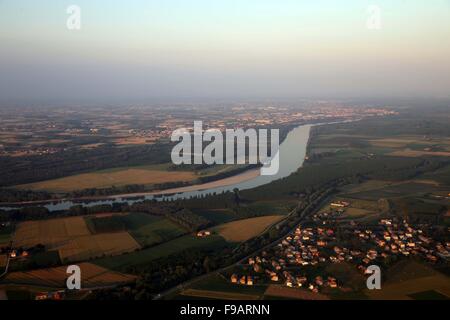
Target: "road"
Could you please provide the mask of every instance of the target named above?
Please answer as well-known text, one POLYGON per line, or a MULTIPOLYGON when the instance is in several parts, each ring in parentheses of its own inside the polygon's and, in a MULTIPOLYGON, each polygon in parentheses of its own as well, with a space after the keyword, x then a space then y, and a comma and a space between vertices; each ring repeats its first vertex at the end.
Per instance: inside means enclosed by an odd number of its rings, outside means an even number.
POLYGON ((16 230, 15 229, 11 236, 10 246, 10 250, 7 253, 7 262, 3 273, 0 274, 0 281, 8 272, 9 266, 11 258, 11 253, 13 249, 13 243, 16 232, 16 230))

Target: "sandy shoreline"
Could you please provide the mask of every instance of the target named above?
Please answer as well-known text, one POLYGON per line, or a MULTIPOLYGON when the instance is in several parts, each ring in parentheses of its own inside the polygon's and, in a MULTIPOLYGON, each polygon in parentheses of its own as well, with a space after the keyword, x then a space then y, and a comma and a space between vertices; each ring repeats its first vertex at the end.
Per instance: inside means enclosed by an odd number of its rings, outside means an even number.
POLYGON ((260 168, 256 169, 251 169, 239 174, 233 176, 210 182, 182 187, 168 189, 159 191, 145 192, 140 193, 124 194, 109 196, 108 199, 115 198, 122 198, 143 196, 154 195, 162 195, 180 193, 184 192, 201 191, 207 189, 211 189, 219 187, 223 187, 251 180, 259 176, 260 174, 260 168))

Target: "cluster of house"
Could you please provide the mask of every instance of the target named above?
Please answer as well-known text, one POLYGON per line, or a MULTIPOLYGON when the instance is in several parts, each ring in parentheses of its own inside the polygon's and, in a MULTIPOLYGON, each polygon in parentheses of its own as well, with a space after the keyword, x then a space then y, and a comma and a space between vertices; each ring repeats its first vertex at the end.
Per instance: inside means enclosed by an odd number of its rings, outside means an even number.
POLYGON ((450 242, 444 243, 438 242, 425 235, 422 229, 414 228, 406 220, 399 221, 396 219, 382 219, 378 222, 381 228, 366 229, 364 230, 355 229, 354 233, 361 241, 370 243, 376 245, 377 249, 370 250, 362 261, 366 264, 375 259, 378 255, 386 259, 390 254, 407 256, 414 255, 420 255, 430 262, 436 262, 440 259, 448 261, 450 257, 450 242))
MULTIPOLYGON (((338 283, 334 277, 310 276, 305 276, 306 271, 303 267, 321 264, 347 262, 357 265, 358 270, 363 274, 367 274, 367 266, 383 260, 392 255, 421 255, 430 262, 435 262, 440 259, 449 260, 450 243, 439 243, 426 236, 423 230, 414 228, 405 221, 398 221, 394 219, 381 219, 377 225, 358 229, 358 225, 353 222, 350 226, 358 240, 368 245, 360 246, 368 249, 356 249, 339 246, 335 234, 335 229, 325 220, 334 214, 325 212, 314 216, 326 222, 325 224, 318 223, 319 227, 296 228, 295 232, 287 236, 273 248, 269 249, 270 253, 263 251, 260 256, 249 258, 248 263, 255 275, 251 280, 252 285, 255 280, 260 281, 282 283, 289 287, 307 287, 313 292, 318 292, 324 287, 339 288, 338 283)), ((248 284, 244 275, 238 280, 234 274, 231 281, 238 284, 248 284)))
MULTIPOLYGON (((288 236, 274 248, 274 252, 269 253, 265 251, 259 256, 249 258, 248 264, 258 276, 252 277, 252 285, 256 279, 265 279, 271 282, 278 283, 282 282, 289 287, 303 287, 307 288, 313 292, 319 292, 319 289, 324 287, 337 288, 338 286, 337 280, 333 277, 321 277, 323 276, 308 277, 304 274, 299 274, 290 267, 294 266, 299 267, 310 265, 314 266, 320 263, 326 262, 326 257, 320 254, 320 247, 326 247, 329 241, 335 241, 334 231, 329 228, 307 228, 303 229, 297 228, 294 234, 288 236)), ((247 284, 244 280, 245 276, 241 277, 239 282, 237 274, 233 274, 230 282, 240 284, 247 284)))

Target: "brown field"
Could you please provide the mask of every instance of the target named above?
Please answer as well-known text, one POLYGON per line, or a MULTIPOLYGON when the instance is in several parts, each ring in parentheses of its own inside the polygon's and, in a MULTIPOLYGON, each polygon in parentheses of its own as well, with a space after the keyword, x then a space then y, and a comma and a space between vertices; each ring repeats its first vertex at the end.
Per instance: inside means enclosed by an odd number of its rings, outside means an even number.
POLYGON ((444 152, 422 151, 407 149, 403 149, 405 150, 400 150, 389 153, 387 154, 392 156, 407 157, 411 157, 430 156, 435 156, 450 157, 450 152, 444 152))
POLYGON ((5 254, 1 255, 0 256, 0 268, 2 268, 6 266, 7 260, 7 255, 5 254))
POLYGON ((246 219, 231 222, 220 225, 213 229, 225 239, 230 242, 240 242, 245 241, 254 237, 258 235, 271 225, 277 222, 284 217, 276 214, 275 216, 265 216, 246 219))
POLYGON ((83 217, 70 217, 66 218, 51 219, 40 221, 27 221, 19 224, 14 237, 14 245, 18 247, 31 247, 41 243, 46 246, 48 250, 58 250, 60 257, 62 261, 81 261, 96 257, 115 255, 133 251, 140 248, 139 244, 136 241, 128 232, 110 233, 92 235, 89 230, 83 217))
POLYGON ((278 285, 270 285, 267 289, 264 294, 266 296, 279 297, 291 299, 312 300, 329 300, 328 296, 318 293, 313 293, 304 289, 298 289, 285 287, 278 285))
POLYGON ((188 289, 181 292, 181 295, 186 296, 202 298, 218 299, 225 300, 257 300, 260 298, 258 295, 254 295, 237 293, 229 292, 216 291, 202 290, 192 289, 188 289))
POLYGON ((121 138, 114 140, 115 144, 120 145, 138 145, 149 144, 153 143, 157 140, 156 138, 144 137, 123 137, 125 138, 121 138))
MULTIPOLYGON (((21 285, 28 285, 41 287, 60 288, 66 288, 67 272, 66 274, 67 266, 53 268, 34 270, 33 271, 15 272, 9 273, 3 280, 4 283, 11 283, 21 285)), ((105 287, 132 282, 137 278, 134 276, 115 272, 90 263, 81 263, 79 266, 81 270, 81 284, 82 288, 86 288, 105 287)))
POLYGON ((70 217, 66 218, 51 219, 39 221, 28 221, 20 223, 17 228, 14 238, 14 245, 18 247, 31 247, 40 244, 48 246, 53 246, 65 242, 71 238, 90 235, 90 232, 83 217, 70 217))
POLYGON ((139 244, 136 241, 128 232, 120 232, 118 233, 109 233, 77 237, 70 240, 60 245, 53 248, 52 249, 58 250, 60 257, 63 262, 74 261, 81 261, 99 257, 117 255, 134 251, 140 248, 139 244))
POLYGON ((156 184, 169 182, 190 181, 196 179, 195 172, 173 172, 162 170, 150 170, 143 168, 131 168, 82 174, 61 178, 17 186, 17 188, 32 190, 44 190, 54 192, 67 192, 90 188, 105 188, 113 186, 123 186, 133 184, 156 184))

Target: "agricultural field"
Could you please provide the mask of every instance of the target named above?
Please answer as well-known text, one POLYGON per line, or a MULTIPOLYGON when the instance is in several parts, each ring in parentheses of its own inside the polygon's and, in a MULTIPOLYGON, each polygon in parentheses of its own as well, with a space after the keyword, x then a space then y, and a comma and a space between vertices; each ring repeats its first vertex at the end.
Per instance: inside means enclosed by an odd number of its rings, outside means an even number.
MULTIPOLYGON (((7 255, 5 254, 0 254, 0 268, 4 268, 6 266, 7 260, 7 255)), ((1 272, 4 270, 0 269, 1 272)))
POLYGON ((413 261, 404 261, 391 268, 387 271, 386 280, 382 285, 382 290, 365 290, 365 294, 371 299, 395 299, 399 300, 422 299, 431 299, 437 297, 450 299, 450 277, 440 273, 426 266, 413 261))
POLYGON ((41 244, 51 247, 53 246, 62 244, 75 237, 89 236, 91 234, 83 218, 84 217, 69 217, 67 218, 62 218, 34 221, 27 221, 20 223, 17 227, 14 239, 14 245, 17 247, 32 247, 41 244))
POLYGON ((271 215, 285 215, 292 211, 295 207, 297 205, 297 201, 283 200, 285 201, 261 201, 253 202, 249 204, 245 204, 241 206, 256 216, 271 215))
POLYGON ((230 281, 220 274, 212 274, 207 277, 199 281, 198 281, 177 293, 176 299, 186 299, 186 297, 194 297, 198 299, 215 299, 238 300, 251 300, 262 299, 267 286, 263 285, 247 286, 233 284, 229 282, 230 281))
POLYGON ((62 262, 77 261, 82 261, 105 256, 117 255, 134 251, 140 249, 140 245, 136 241, 128 232, 120 232, 116 233, 109 233, 76 237, 75 237, 60 245, 56 245, 52 247, 52 250, 58 250, 62 262))
POLYGON ((191 209, 191 211, 195 214, 204 218, 214 223, 215 224, 220 224, 229 222, 236 219, 236 214, 230 209, 191 209))
POLYGON ((141 166, 143 167, 122 168, 112 169, 75 175, 56 179, 21 185, 17 186, 18 189, 55 192, 68 192, 85 189, 94 188, 106 188, 114 186, 118 187, 135 184, 148 185, 160 184, 164 183, 190 181, 195 180, 197 177, 193 171, 169 171, 163 166, 141 166))
POLYGON ((4 246, 2 245, 7 245, 11 239, 12 235, 13 229, 12 227, 7 227, 3 228, 0 228, 0 247, 4 246))
POLYGON ((269 285, 267 289, 264 294, 264 296, 270 298, 270 297, 281 298, 291 299, 310 300, 330 300, 326 295, 317 293, 312 293, 306 289, 290 288, 278 285, 269 285))
POLYGON ((450 165, 448 165, 444 167, 435 171, 436 172, 428 172, 422 175, 422 178, 427 179, 432 179, 432 180, 445 185, 450 185, 450 165))
POLYGON ((380 184, 367 182, 360 187, 344 194, 342 197, 353 199, 359 199, 371 201, 376 201, 382 198, 388 198, 401 197, 405 195, 416 195, 420 196, 429 193, 437 193, 445 191, 447 189, 432 182, 424 180, 411 181, 407 181, 400 183, 386 183, 384 186, 380 181, 380 184))
POLYGON ((14 237, 14 246, 19 247, 29 248, 40 244, 45 245, 48 251, 58 251, 61 261, 65 262, 74 261, 80 261, 98 257, 120 254, 137 250, 141 247, 132 236, 127 232, 123 232, 96 234, 91 233, 83 217, 70 217, 66 218, 51 219, 39 221, 27 221, 19 224, 14 237))
POLYGON ((175 238, 186 233, 184 229, 164 217, 154 216, 144 213, 131 213, 127 214, 118 214, 103 216, 105 215, 87 217, 86 221, 93 234, 127 231, 138 241, 141 246, 149 246, 175 238))
MULTIPOLYGON (((67 272, 66 274, 67 266, 63 266, 61 267, 8 273, 2 281, 2 284, 12 283, 16 285, 25 285, 58 289, 61 288, 66 288, 67 272)), ((112 271, 106 269, 90 263, 82 263, 78 265, 81 269, 82 279, 81 287, 87 289, 85 288, 105 287, 109 286, 129 283, 135 281, 136 277, 134 276, 112 271)))
POLYGON ((181 292, 180 295, 186 297, 193 297, 201 299, 209 299, 232 300, 259 300, 261 296, 255 295, 245 294, 234 292, 236 293, 228 292, 214 291, 208 290, 186 289, 181 292))
POLYGON ((131 266, 142 266, 155 260, 177 254, 190 249, 209 250, 220 249, 229 245, 223 238, 217 235, 213 235, 204 238, 200 238, 189 234, 163 243, 152 247, 123 255, 116 256, 99 259, 92 262, 109 269, 118 270, 123 270, 131 266))
POLYGON ((241 242, 246 241, 260 234, 270 226, 279 221, 284 217, 276 214, 275 216, 263 216, 254 218, 239 220, 223 224, 216 227, 213 230, 226 240, 230 242, 241 242))
POLYGON ((412 150, 408 148, 407 149, 396 151, 388 154, 393 156, 410 157, 414 157, 429 156, 433 156, 450 157, 450 152, 438 151, 424 151, 412 150))

